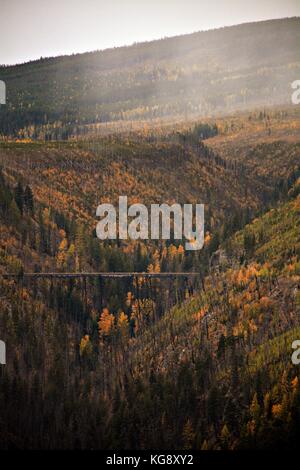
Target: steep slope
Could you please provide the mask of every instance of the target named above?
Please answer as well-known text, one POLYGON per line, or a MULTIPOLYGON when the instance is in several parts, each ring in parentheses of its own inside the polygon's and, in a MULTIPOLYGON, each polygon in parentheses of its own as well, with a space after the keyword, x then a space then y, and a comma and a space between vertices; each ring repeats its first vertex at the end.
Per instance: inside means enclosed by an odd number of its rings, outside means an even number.
MULTIPOLYGON (((286 198, 289 189, 299 175, 300 150, 297 135, 297 115, 291 110, 260 118, 252 114, 235 118, 233 127, 231 118, 218 119, 218 134, 202 142, 198 136, 199 129, 207 129, 203 123, 196 123, 192 128, 180 126, 174 129, 161 129, 159 133, 151 130, 144 133, 132 132, 119 136, 115 135, 72 142, 33 142, 29 140, 0 143, 0 162, 11 186, 16 186, 19 181, 23 187, 30 186, 38 209, 35 215, 36 228, 30 237, 39 247, 41 234, 38 225, 42 225, 44 244, 42 252, 52 255, 52 261, 43 266, 43 260, 37 263, 42 270, 57 268, 61 269, 128 270, 132 269, 143 270, 158 263, 162 270, 172 270, 173 261, 164 259, 165 248, 173 246, 174 250, 179 248, 179 242, 157 244, 150 241, 144 244, 144 255, 140 257, 140 243, 130 241, 121 241, 117 244, 109 243, 113 253, 107 257, 102 252, 102 247, 94 232, 97 221, 95 214, 97 205, 102 202, 118 203, 119 195, 128 195, 129 204, 138 201, 145 204, 168 202, 189 203, 205 203, 205 230, 209 238, 213 237, 213 242, 200 252, 186 254, 177 268, 206 271, 209 257, 222 241, 257 214, 286 198), (60 260, 60 242, 64 246, 65 260, 60 260), (266 129, 266 121, 272 131, 270 136, 266 129), (282 141, 282 128, 288 136, 282 141), (57 235, 50 235, 56 229, 57 235), (73 255, 66 255, 69 249, 73 255)), ((23 256, 25 270, 33 270, 32 256, 23 256)))
POLYGON ((175 448, 296 448, 299 442, 300 402, 299 371, 291 362, 292 341, 299 338, 300 222, 298 113, 279 110, 270 115, 262 112, 217 120, 217 127, 201 123, 145 132, 133 132, 71 142, 34 142, 27 140, 0 143, 0 273, 15 272, 15 279, 0 276, 0 338, 7 344, 7 364, 1 367, 0 398, 0 447, 5 448, 175 448), (121 193, 129 195, 130 202, 207 202, 206 247, 198 253, 188 254, 180 243, 99 242, 95 235, 94 209, 100 201, 114 202, 121 193), (42 279, 27 279, 23 271, 167 271, 194 270, 202 274, 193 282, 138 279, 121 281, 42 279), (203 141, 204 130, 213 135, 203 141))
MULTIPOLYGON (((178 298, 178 304, 158 319, 154 313, 162 286, 152 286, 152 295, 140 285, 143 293, 138 303, 134 289, 127 294, 118 287, 118 296, 124 295, 123 311, 95 310, 96 286, 89 286, 86 300, 82 285, 48 281, 28 282, 20 277, 16 281, 0 278, 0 332, 8 347, 8 362, 2 372, 0 389, 1 447, 34 448, 187 448, 276 448, 296 448, 299 440, 300 401, 299 370, 291 363, 292 341, 299 338, 300 278, 300 197, 298 180, 290 191, 289 202, 282 204, 251 223, 227 241, 222 248, 226 253, 225 261, 206 277, 199 292, 185 291, 185 300, 178 298)), ((17 250, 18 238, 25 235, 33 222, 32 205, 27 203, 5 249, 1 247, 0 264, 6 269, 18 260, 20 254, 15 250, 15 261, 10 253, 11 247, 17 250)), ((2 201, 12 201, 13 195, 1 178, 1 226, 8 229, 11 223, 7 213, 3 223, 3 213, 8 207, 2 201)), ((14 198, 17 207, 18 191, 14 198)))
POLYGON ((245 24, 124 47, 86 54, 46 59, 12 67, 0 67, 0 78, 7 83, 7 106, 0 109, 0 134, 16 134, 23 128, 48 124, 64 127, 63 134, 72 134, 79 124, 98 123, 106 121, 152 119, 169 116, 206 115, 213 113, 267 105, 289 103, 291 92, 290 83, 299 77, 300 58, 298 45, 299 41, 300 22, 299 17, 255 23, 245 24))

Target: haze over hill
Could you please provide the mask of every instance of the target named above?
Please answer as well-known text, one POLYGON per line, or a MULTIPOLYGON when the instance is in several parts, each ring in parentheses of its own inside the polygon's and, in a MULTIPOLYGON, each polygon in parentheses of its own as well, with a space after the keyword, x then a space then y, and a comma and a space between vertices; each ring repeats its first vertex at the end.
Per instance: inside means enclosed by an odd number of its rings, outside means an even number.
POLYGON ((245 24, 112 49, 63 57, 44 59, 17 66, 0 67, 0 77, 7 84, 7 106, 0 109, 0 135, 18 135, 21 129, 31 126, 31 134, 36 126, 65 127, 68 133, 73 133, 76 126, 118 120, 134 120, 181 116, 205 116, 254 107, 289 103, 291 98, 291 82, 299 78, 300 70, 300 17, 245 24))

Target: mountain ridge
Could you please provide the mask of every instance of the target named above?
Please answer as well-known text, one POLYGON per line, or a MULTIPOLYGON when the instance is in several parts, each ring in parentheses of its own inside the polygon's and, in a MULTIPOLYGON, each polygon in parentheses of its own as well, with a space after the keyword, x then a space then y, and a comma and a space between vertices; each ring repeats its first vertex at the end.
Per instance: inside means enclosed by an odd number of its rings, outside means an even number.
POLYGON ((29 128, 38 128, 42 126, 59 127, 69 134, 78 126, 119 120, 129 122, 179 116, 211 116, 217 113, 228 113, 258 107, 288 104, 291 99, 291 84, 300 75, 300 54, 298 46, 300 39, 300 17, 245 24, 170 38, 118 48, 50 59, 9 67, 0 67, 0 75, 7 85, 7 105, 0 108, 0 136, 18 136, 29 128))
POLYGON ((68 54, 61 54, 53 56, 41 56, 40 58, 32 59, 26 61, 13 64, 0 64, 0 72, 2 68, 12 68, 34 64, 42 63, 46 61, 52 61, 70 58, 79 57, 85 55, 101 54, 107 52, 111 52, 116 50, 125 49, 157 43, 161 41, 176 40, 180 38, 191 38, 196 35, 219 31, 223 31, 229 29, 252 25, 259 25, 268 23, 279 22, 287 20, 299 20, 300 16, 294 16, 290 17, 274 18, 265 20, 255 21, 248 21, 236 24, 228 25, 209 29, 199 30, 189 33, 178 34, 173 36, 169 36, 142 41, 132 42, 134 43, 109 47, 102 49, 94 49, 89 51, 79 52, 75 52, 68 54))

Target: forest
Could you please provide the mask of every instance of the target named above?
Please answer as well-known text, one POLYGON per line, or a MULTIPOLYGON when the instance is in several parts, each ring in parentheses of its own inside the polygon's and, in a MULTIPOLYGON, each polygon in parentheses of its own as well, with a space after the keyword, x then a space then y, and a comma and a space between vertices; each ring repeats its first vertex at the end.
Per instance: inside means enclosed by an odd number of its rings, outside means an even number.
POLYGON ((292 82, 300 77, 300 17, 249 23, 71 56, 48 57, 15 66, 0 65, 0 79, 6 84, 6 104, 0 106, 0 450, 50 450, 57 449, 206 451, 241 450, 298 450, 300 434, 300 366, 292 361, 293 343, 300 338, 300 107, 291 103, 292 82), (139 203, 150 209, 151 204, 204 204, 204 248, 192 251, 172 232, 168 239, 127 239, 122 237, 100 240, 97 236, 97 207, 103 204, 118 206, 120 196, 127 196, 128 206, 139 203))
POLYGON ((0 393, 0 447, 4 449, 255 449, 296 448, 299 441, 300 407, 299 369, 292 362, 292 342, 300 336, 300 176, 299 111, 293 107, 276 107, 210 119, 126 130, 86 138, 41 140, 32 138, 7 138, 0 143, 0 335, 7 347, 7 362, 1 368, 0 393), (205 244, 202 250, 191 252, 179 240, 99 240, 96 236, 95 209, 100 202, 117 202, 120 194, 128 194, 128 202, 205 203, 205 244), (82 273, 78 278, 27 277, 33 273, 82 273), (87 277, 90 272, 140 273, 124 278, 87 277), (190 277, 147 277, 168 272, 195 273, 190 277))

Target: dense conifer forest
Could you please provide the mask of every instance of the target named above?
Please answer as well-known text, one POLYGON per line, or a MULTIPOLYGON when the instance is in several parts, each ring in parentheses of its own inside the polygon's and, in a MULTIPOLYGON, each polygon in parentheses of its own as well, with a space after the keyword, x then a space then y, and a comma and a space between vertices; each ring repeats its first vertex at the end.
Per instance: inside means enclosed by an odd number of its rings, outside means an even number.
POLYGON ((296 449, 300 438, 300 401, 299 366, 292 363, 292 343, 300 337, 300 107, 289 105, 290 91, 281 84, 292 81, 300 68, 299 52, 294 43, 299 36, 299 17, 232 27, 101 52, 42 60, 12 67, 0 67, 0 75, 8 84, 8 106, 0 111, 0 339, 6 343, 6 364, 0 364, 0 449, 182 449, 187 450, 296 449), (127 195, 129 203, 205 204, 205 238, 203 250, 187 251, 182 240, 99 240, 96 235, 96 207, 102 203, 117 204, 119 195, 127 195), (50 277, 29 277, 27 273, 52 273, 82 273, 78 278, 50 277), (129 277, 110 279, 84 273, 140 273, 129 277), (196 273, 196 275, 170 278, 145 274, 196 273))

